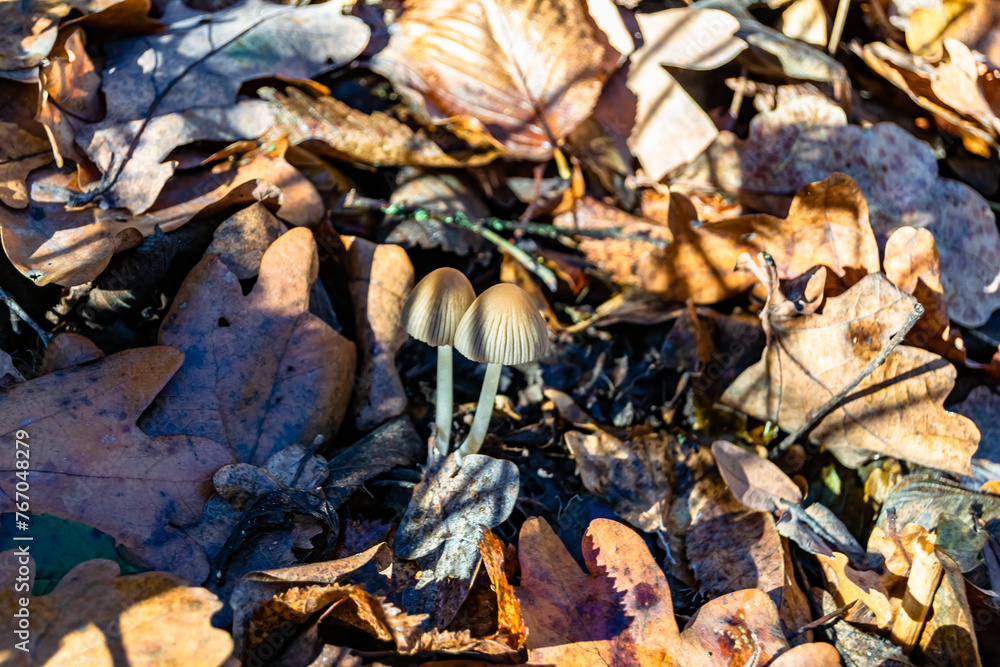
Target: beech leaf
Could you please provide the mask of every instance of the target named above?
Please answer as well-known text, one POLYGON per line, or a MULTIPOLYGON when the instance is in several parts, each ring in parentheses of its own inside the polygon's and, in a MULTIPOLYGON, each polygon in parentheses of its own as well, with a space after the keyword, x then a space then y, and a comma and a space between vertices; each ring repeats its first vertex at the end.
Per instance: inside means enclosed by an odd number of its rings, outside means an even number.
POLYGON ((554 148, 591 113, 607 77, 618 67, 620 56, 593 23, 582 0, 559 0, 541 5, 530 0, 408 0, 386 48, 373 58, 372 67, 413 98, 434 121, 466 116, 476 119, 516 158, 543 161, 552 156, 554 148))

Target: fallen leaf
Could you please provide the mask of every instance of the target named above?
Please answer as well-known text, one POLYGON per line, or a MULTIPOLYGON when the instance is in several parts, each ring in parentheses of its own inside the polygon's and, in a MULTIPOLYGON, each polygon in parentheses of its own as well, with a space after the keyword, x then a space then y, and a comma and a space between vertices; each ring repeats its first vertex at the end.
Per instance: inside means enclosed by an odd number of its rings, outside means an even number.
POLYGON ((689 188, 698 182, 731 191, 790 195, 806 184, 825 178, 835 170, 855 179, 867 201, 872 229, 882 244, 895 229, 904 226, 929 229, 934 236, 941 260, 941 279, 947 297, 950 319, 969 326, 981 326, 1000 305, 1000 293, 995 286, 1000 277, 1000 234, 988 203, 968 185, 940 177, 933 149, 892 123, 879 123, 868 129, 848 124, 844 111, 824 98, 809 95, 782 102, 774 111, 761 112, 751 121, 749 137, 743 146, 730 134, 723 133, 698 161, 677 177, 689 188))
POLYGON ((41 68, 40 77, 43 90, 36 119, 45 127, 52 146, 57 166, 62 167, 64 158, 69 159, 79 164, 79 173, 88 179, 98 177, 94 169, 75 143, 76 134, 89 123, 100 121, 104 114, 104 103, 100 93, 101 78, 85 48, 86 41, 84 31, 78 27, 65 30, 60 36, 45 66, 41 68))
POLYGON ((947 38, 959 40, 969 48, 984 54, 988 60, 994 63, 1000 63, 1000 41, 992 28, 1000 19, 1000 5, 994 0, 945 0, 925 5, 917 3, 908 6, 904 3, 893 3, 899 14, 893 17, 905 29, 907 45, 915 52, 940 47, 940 42, 947 38))
POLYGON ((840 654, 836 648, 830 644, 815 642, 796 646, 785 652, 780 654, 776 659, 769 663, 770 667, 840 667, 842 663, 840 654))
POLYGON ((246 208, 239 210, 220 224, 213 234, 212 241, 205 254, 215 254, 224 265, 240 280, 250 279, 258 275, 262 259, 268 247, 272 245, 282 233, 282 224, 264 204, 257 202, 246 208))
POLYGON ((706 603, 693 615, 681 636, 692 652, 699 651, 708 657, 707 663, 713 666, 767 664, 787 648, 776 609, 767 594, 757 589, 748 589, 731 593, 706 603))
POLYGON ((891 625, 893 618, 893 609, 889 599, 889 595, 878 574, 872 571, 858 570, 851 566, 848 558, 845 554, 837 552, 833 556, 817 555, 829 586, 836 599, 839 607, 860 599, 874 613, 879 628, 886 628, 891 625))
POLYGON ((188 433, 209 437, 226 445, 239 461, 261 465, 274 453, 297 442, 310 444, 318 434, 327 438, 339 428, 350 400, 356 352, 352 344, 308 311, 310 288, 318 273, 318 254, 311 230, 296 227, 279 238, 264 254, 256 284, 245 298, 237 279, 217 257, 209 254, 191 271, 178 292, 160 330, 159 341, 185 350, 186 362, 143 419, 143 427, 151 433, 188 433))
POLYGON ((694 574, 699 592, 710 599, 746 589, 757 589, 768 595, 779 612, 779 617, 788 632, 807 624, 812 620, 804 594, 796 583, 790 560, 786 554, 787 548, 776 528, 774 518, 768 513, 749 509, 737 500, 715 474, 698 480, 689 497, 690 524, 685 535, 687 559, 694 574))
POLYGON ((529 664, 592 665, 599 660, 601 664, 664 664, 664 652, 679 635, 674 617, 670 590, 665 577, 639 536, 620 523, 599 519, 591 523, 584 539, 584 557, 591 574, 583 573, 544 519, 530 518, 523 524, 519 540, 519 554, 522 577, 517 593, 529 633, 526 643, 529 653, 529 664))
POLYGON ((348 500, 353 493, 363 488, 365 482, 396 467, 412 466, 422 460, 426 460, 426 443, 422 442, 408 417, 404 415, 385 422, 356 443, 345 449, 337 452, 328 465, 329 474, 324 484, 324 491, 328 500, 337 507, 348 500))
MULTIPOLYGON (((79 665, 110 667, 124 663, 133 666, 182 665, 193 667, 216 667, 224 664, 232 653, 233 643, 229 633, 211 626, 211 616, 224 605, 216 596, 203 588, 189 587, 182 577, 162 572, 151 572, 122 576, 116 563, 106 560, 91 560, 80 564, 67 573, 51 593, 30 599, 32 641, 28 642, 29 652, 10 649, 0 651, 0 661, 13 667, 42 664, 79 665)), ((14 636, 16 602, 14 590, 5 588, 0 594, 7 634, 14 636)))
POLYGON ((507 519, 513 508, 519 489, 519 474, 516 466, 511 461, 499 460, 478 454, 463 457, 460 467, 452 456, 440 459, 414 491, 413 497, 401 521, 394 543, 395 554, 403 558, 415 559, 427 555, 444 542, 451 540, 478 542, 480 524, 492 529, 507 519))
MULTIPOLYGON (((294 145, 309 141, 320 153, 339 159, 381 167, 408 166, 435 168, 471 167, 487 164, 496 158, 500 152, 498 148, 489 146, 465 146, 463 151, 458 151, 462 146, 441 146, 436 140, 449 138, 449 134, 444 128, 432 134, 421 128, 415 129, 385 113, 378 111, 365 114, 332 97, 310 98, 296 88, 290 88, 284 96, 271 88, 261 88, 260 95, 269 101, 277 126, 288 133, 290 143, 294 145)), ((451 136, 449 144, 458 144, 458 138, 451 136)))
MULTIPOLYGON (((209 571, 204 555, 184 534, 171 526, 195 522, 201 513, 215 470, 233 460, 223 446, 205 438, 181 434, 152 438, 135 426, 135 420, 180 368, 184 355, 174 348, 163 346, 128 350, 97 361, 47 375, 6 388, 0 411, 0 428, 12 439, 15 431, 25 430, 33 440, 47 443, 32 460, 32 511, 82 522, 107 533, 154 567, 182 575, 192 582, 204 581, 209 571)), ((14 508, 14 469, 9 467, 1 484, 3 512, 14 508)))
POLYGON ((413 284, 414 270, 406 253, 400 246, 389 244, 376 244, 359 237, 340 237, 346 251, 345 269, 354 309, 357 331, 359 366, 353 409, 357 428, 367 430, 401 414, 406 408, 407 400, 395 364, 395 355, 408 336, 400 324, 402 306, 413 284))
POLYGON ((620 56, 591 21, 584 3, 577 0, 563 0, 544 7, 525 0, 474 0, 408 0, 386 48, 373 57, 372 67, 418 104, 429 118, 439 122, 454 117, 473 117, 516 158, 543 162, 551 157, 556 146, 592 111, 607 77, 618 67, 620 56))
POLYGON ((197 170, 173 177, 150 210, 137 217, 123 209, 83 208, 68 209, 64 204, 74 192, 73 175, 52 170, 34 173, 29 180, 31 194, 29 210, 23 212, 0 208, 0 236, 8 257, 18 270, 39 285, 54 283, 70 286, 90 282, 105 269, 124 238, 137 230, 144 236, 152 234, 157 227, 164 231, 173 231, 213 205, 224 208, 228 200, 259 201, 273 195, 273 189, 281 188, 284 203, 277 214, 294 225, 313 224, 322 215, 323 205, 314 187, 279 154, 256 152, 245 162, 229 161, 210 170, 197 170))
POLYGON ((795 0, 781 13, 780 30, 789 37, 800 40, 821 48, 826 47, 829 35, 828 18, 823 3, 819 0, 795 0))
POLYGON ((157 116, 151 119, 122 122, 111 120, 89 125, 76 134, 76 141, 104 175, 113 174, 113 186, 101 197, 108 207, 126 209, 134 215, 142 214, 153 206, 162 188, 175 171, 176 161, 163 161, 176 147, 200 141, 233 141, 260 137, 273 124, 266 102, 251 100, 224 107, 196 108, 184 112, 157 116), (139 132, 143 133, 132 149, 131 144, 139 132))
POLYGON ((167 27, 157 35, 114 41, 106 44, 107 60, 103 77, 103 91, 107 101, 109 121, 127 122, 155 116, 186 112, 193 108, 223 107, 233 104, 242 83, 251 79, 277 75, 289 79, 307 79, 335 66, 352 61, 368 43, 369 30, 360 19, 343 15, 338 5, 287 6, 256 0, 248 1, 213 13, 198 12, 178 1, 168 2, 161 20, 167 27))
MULTIPOLYGON (((828 298, 822 313, 771 320, 773 338, 761 359, 726 389, 721 401, 761 419, 770 420, 792 432, 808 421, 809 415, 848 386, 899 330, 913 311, 914 299, 889 283, 881 273, 866 276, 840 296, 828 298)), ((900 345, 810 431, 808 439, 831 450, 845 465, 855 466, 872 455, 892 456, 968 475, 979 434, 972 422, 941 407, 954 382, 955 368, 936 355, 916 348, 900 345)))
POLYGON ((885 245, 883 267, 886 276, 896 286, 915 297, 924 309, 923 314, 904 341, 909 344, 924 348, 951 359, 961 362, 965 360, 965 352, 961 339, 951 332, 946 298, 940 276, 940 258, 933 235, 928 230, 909 227, 900 227, 891 234, 885 245))
MULTIPOLYGON (((979 532, 984 527, 995 538, 1000 531, 997 527, 997 520, 1000 515, 1000 498, 987 493, 971 491, 947 480, 916 474, 912 474, 905 477, 894 487, 883 503, 876 525, 886 532, 890 529, 889 515, 894 516, 895 525, 917 524, 930 531, 944 532, 945 523, 951 523, 947 530, 956 531, 961 528, 966 531, 979 532)), ((969 558, 962 558, 961 552, 951 553, 952 558, 961 559, 958 566, 964 571, 970 571, 979 565, 978 553, 969 558)))
POLYGON ((337 560, 318 563, 299 564, 284 568, 249 573, 243 577, 234 590, 230 602, 234 611, 233 636, 236 648, 234 655, 245 656, 271 635, 277 637, 282 634, 282 624, 287 620, 283 614, 277 614, 266 617, 259 612, 269 600, 282 598, 291 591, 334 585, 353 586, 352 576, 360 570, 372 566, 382 569, 388 555, 388 550, 384 544, 378 544, 361 553, 337 560))
POLYGON ((53 337, 46 348, 39 374, 44 375, 101 358, 105 355, 94 343, 87 338, 78 334, 68 333, 62 333, 53 337))
POLYGON ((797 192, 785 219, 763 214, 745 216, 719 222, 697 225, 691 204, 679 195, 671 195, 668 219, 675 240, 665 249, 651 251, 638 259, 633 268, 646 290, 671 300, 693 299, 697 303, 714 303, 744 291, 753 283, 752 273, 744 270, 734 271, 740 254, 766 252, 772 256, 780 279, 797 278, 816 265, 825 265, 849 284, 862 275, 880 271, 878 248, 868 218, 868 206, 857 184, 847 175, 836 173, 819 182, 805 185, 797 192))
POLYGON ((37 90, 31 85, 0 80, 0 202, 13 208, 21 209, 28 205, 27 178, 31 172, 53 161, 52 151, 43 126, 34 120, 37 107, 37 90))
POLYGON ((948 554, 938 549, 936 555, 943 568, 944 574, 933 598, 931 609, 920 637, 919 645, 923 655, 942 664, 970 667, 982 667, 983 662, 977 637, 979 621, 977 615, 973 614, 966 591, 966 580, 957 564, 948 554))
POLYGON ((559 214, 553 220, 554 225, 567 229, 595 232, 607 231, 611 235, 607 238, 595 238, 582 235, 575 236, 580 251, 600 269, 606 272, 619 284, 633 284, 637 282, 632 266, 643 253, 653 251, 661 244, 668 243, 674 239, 667 226, 653 221, 629 214, 622 210, 589 197, 585 197, 576 201, 573 210, 559 214), (615 235, 627 235, 632 238, 622 238, 615 235), (649 238, 651 242, 644 242, 642 238, 649 238))
MULTIPOLYGON (((608 502, 618 515, 644 531, 653 532, 666 529, 664 521, 671 501, 674 472, 671 451, 672 436, 660 431, 638 430, 624 442, 588 419, 584 424, 592 432, 568 431, 564 434, 566 444, 575 460, 583 483, 589 492, 608 502)), ((564 418, 572 420, 578 410, 569 396, 550 387, 545 390, 545 396, 554 402, 564 418)))
POLYGON ((799 505, 803 500, 801 491, 777 466, 766 459, 731 443, 719 440, 712 444, 712 452, 720 472, 733 496, 743 504, 759 512, 780 513, 786 509, 788 503, 799 505))
POLYGON ((854 49, 872 69, 906 93, 914 102, 928 111, 950 131, 983 143, 988 147, 997 145, 1000 128, 1000 121, 980 85, 990 85, 985 75, 992 70, 986 63, 976 63, 975 57, 964 45, 952 39, 945 39, 943 56, 939 53, 932 61, 902 52, 880 42, 865 45, 854 49))
POLYGON ((849 85, 846 69, 837 60, 809 44, 787 36, 780 32, 764 25, 753 16, 744 5, 734 0, 711 0, 704 5, 728 12, 739 20, 740 28, 736 35, 748 44, 748 49, 740 54, 739 61, 751 71, 760 74, 832 83, 839 87, 849 85))
POLYGON ((929 540, 932 544, 935 538, 922 526, 913 523, 905 525, 903 530, 891 538, 880 526, 875 526, 870 534, 868 542, 868 551, 880 553, 884 559, 884 567, 895 576, 904 577, 908 576, 913 559, 915 544, 918 540, 929 540))
POLYGON ((718 68, 728 62, 746 47, 746 42, 734 36, 740 23, 728 13, 714 9, 699 9, 682 7, 648 14, 637 14, 635 18, 641 30, 643 44, 631 57, 627 77, 627 87, 637 100, 634 126, 620 128, 617 132, 628 139, 628 144, 650 178, 657 182, 672 169, 693 159, 719 134, 710 118, 663 66, 670 66, 697 70, 718 68), (671 132, 664 132, 663 127, 671 127, 671 132))

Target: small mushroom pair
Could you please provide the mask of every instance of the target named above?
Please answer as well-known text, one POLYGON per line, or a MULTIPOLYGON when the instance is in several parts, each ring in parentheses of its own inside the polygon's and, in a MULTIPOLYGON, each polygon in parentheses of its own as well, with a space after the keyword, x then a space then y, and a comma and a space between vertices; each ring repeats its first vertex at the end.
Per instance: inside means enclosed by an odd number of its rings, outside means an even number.
POLYGON ((441 268, 430 273, 413 288, 403 308, 401 320, 408 333, 418 340, 438 349, 436 412, 437 434, 437 449, 443 456, 448 451, 453 410, 452 367, 452 347, 471 360, 488 365, 470 433, 457 451, 460 457, 478 452, 487 432, 499 383, 502 366, 526 363, 537 359, 548 350, 549 340, 544 320, 526 292, 515 285, 501 284, 489 288, 476 298, 471 284, 464 274, 452 268, 441 268))

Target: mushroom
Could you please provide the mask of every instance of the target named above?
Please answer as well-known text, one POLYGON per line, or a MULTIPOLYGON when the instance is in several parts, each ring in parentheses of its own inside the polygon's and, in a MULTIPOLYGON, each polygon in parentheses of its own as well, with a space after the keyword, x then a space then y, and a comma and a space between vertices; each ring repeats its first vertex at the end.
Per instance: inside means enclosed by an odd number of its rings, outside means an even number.
POLYGON ((438 349, 436 399, 437 448, 442 455, 447 454, 453 413, 452 362, 454 337, 460 320, 475 298, 475 292, 470 282, 462 272, 448 267, 435 270, 422 279, 411 291, 403 307, 401 318, 401 323, 412 337, 438 349))
POLYGON ((488 429, 503 365, 515 365, 530 362, 540 357, 548 350, 549 342, 547 330, 540 312, 523 289, 511 284, 498 284, 484 291, 469 307, 458 326, 454 345, 461 354, 474 361, 488 364, 470 433, 457 452, 459 457, 478 452, 488 429))

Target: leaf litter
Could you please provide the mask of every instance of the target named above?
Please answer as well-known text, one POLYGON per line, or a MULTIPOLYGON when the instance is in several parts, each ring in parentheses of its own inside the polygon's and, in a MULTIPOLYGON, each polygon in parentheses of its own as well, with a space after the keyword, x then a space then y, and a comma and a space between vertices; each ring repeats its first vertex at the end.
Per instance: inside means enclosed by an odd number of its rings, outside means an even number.
MULTIPOLYGON (((26 580, 33 634, 27 651, 2 646, 0 661, 16 664, 492 664, 794 665, 991 664, 996 661, 1000 578, 1000 461, 994 443, 1000 333, 996 323, 1000 238, 995 222, 1000 99, 995 2, 872 3, 841 14, 831 4, 800 0, 761 7, 720 0, 692 4, 419 0, 316 5, 130 1, 6 7, 0 33, 0 298, 12 316, 0 319, 0 424, 15 456, 0 466, 3 525, 67 547, 24 564, 4 534, 0 558, 26 580), (478 294, 500 281, 516 284, 541 315, 552 347, 540 360, 488 369, 452 351, 408 340, 399 317, 413 283, 442 265, 464 272, 478 294), (488 420, 481 454, 438 454, 435 406, 452 392, 454 446, 488 420), (70 542, 83 533, 115 546, 118 565, 70 542)), ((23 600, 5 587, 7 637, 23 600)))

